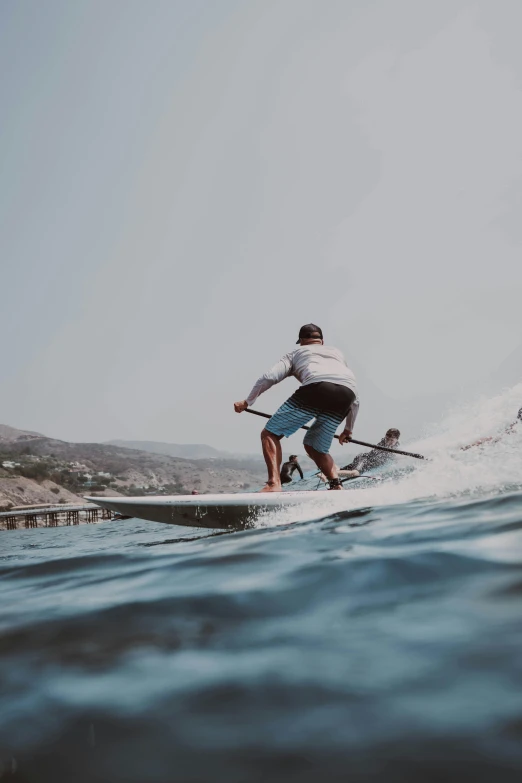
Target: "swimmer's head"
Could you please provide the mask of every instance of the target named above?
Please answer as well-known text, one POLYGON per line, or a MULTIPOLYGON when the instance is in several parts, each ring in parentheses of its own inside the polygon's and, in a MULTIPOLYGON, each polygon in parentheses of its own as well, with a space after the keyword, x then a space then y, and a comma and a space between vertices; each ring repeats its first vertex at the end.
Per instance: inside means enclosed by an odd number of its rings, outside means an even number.
POLYGON ((400 436, 400 431, 395 428, 391 428, 386 432, 385 439, 385 445, 389 448, 393 448, 398 445, 400 436))

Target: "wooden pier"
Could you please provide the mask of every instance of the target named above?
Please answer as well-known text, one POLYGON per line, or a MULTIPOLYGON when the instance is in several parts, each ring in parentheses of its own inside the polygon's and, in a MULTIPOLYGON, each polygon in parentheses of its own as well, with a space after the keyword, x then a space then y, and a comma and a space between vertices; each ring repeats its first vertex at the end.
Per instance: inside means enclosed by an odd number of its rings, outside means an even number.
POLYGON ((17 507, 5 512, 0 512, 0 529, 11 530, 22 528, 52 527, 78 525, 82 522, 92 523, 113 518, 114 512, 89 504, 74 506, 70 505, 17 507))

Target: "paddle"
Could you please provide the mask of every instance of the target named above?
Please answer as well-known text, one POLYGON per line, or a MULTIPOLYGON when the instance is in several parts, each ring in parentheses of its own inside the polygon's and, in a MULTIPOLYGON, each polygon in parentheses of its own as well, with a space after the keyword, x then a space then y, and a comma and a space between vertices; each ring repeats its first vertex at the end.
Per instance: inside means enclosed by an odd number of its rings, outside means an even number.
POLYGON ((366 474, 360 474, 359 476, 355 477, 350 477, 340 478, 340 483, 342 484, 349 481, 354 481, 360 479, 376 480, 377 481, 382 480, 378 477, 372 476, 370 476, 366 474))
MULTIPOLYGON (((379 477, 374 477, 366 474, 362 474, 357 477, 347 477, 339 479, 341 484, 348 482, 355 481, 359 479, 365 479, 378 481, 381 480, 379 477)), ((316 488, 317 490, 321 483, 321 478, 316 488)), ((317 472, 314 477, 319 475, 317 472)))
MULTIPOLYGON (((349 443, 352 443, 370 448, 392 453, 395 454, 412 457, 418 459, 424 460, 427 458, 422 455, 405 451, 393 449, 383 446, 353 439, 350 439, 349 443)), ((246 407, 246 412, 268 419, 270 419, 271 415, 264 413, 246 407)), ((300 428, 306 430, 311 429, 307 426, 303 426, 300 428)), ((333 436, 338 439, 338 435, 333 436)))

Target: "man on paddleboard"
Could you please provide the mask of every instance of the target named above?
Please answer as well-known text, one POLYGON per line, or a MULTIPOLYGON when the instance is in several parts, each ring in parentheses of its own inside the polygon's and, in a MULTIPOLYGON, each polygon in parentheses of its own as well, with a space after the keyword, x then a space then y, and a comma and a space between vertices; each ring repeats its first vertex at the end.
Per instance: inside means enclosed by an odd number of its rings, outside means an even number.
POLYGON ((310 421, 315 418, 303 441, 306 452, 328 479, 331 489, 342 490, 337 468, 329 452, 334 435, 339 425, 346 418, 345 429, 338 438, 341 444, 350 440, 359 405, 354 374, 348 367, 343 355, 338 349, 324 345, 322 329, 312 322, 301 327, 297 343, 299 347, 283 356, 272 368, 258 379, 247 398, 234 404, 235 412, 241 413, 254 403, 260 394, 287 377, 294 376, 303 384, 276 412, 267 423, 261 434, 263 452, 268 472, 268 480, 262 492, 282 492, 280 473, 282 459, 281 438, 291 436, 310 421))
POLYGON ((304 475, 300 465, 299 464, 297 455, 290 455, 288 462, 283 463, 280 474, 281 482, 283 484, 291 483, 293 480, 292 476, 295 470, 299 472, 301 480, 304 478, 304 475))

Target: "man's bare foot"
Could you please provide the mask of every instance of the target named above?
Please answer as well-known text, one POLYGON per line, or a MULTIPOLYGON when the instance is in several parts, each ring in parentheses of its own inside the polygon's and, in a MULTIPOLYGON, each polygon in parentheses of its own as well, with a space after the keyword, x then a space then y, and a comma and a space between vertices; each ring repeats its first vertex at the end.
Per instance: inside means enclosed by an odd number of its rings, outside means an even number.
POLYGON ((344 489, 342 485, 340 484, 335 486, 330 486, 328 491, 337 490, 342 490, 344 489))
POLYGON ((279 484, 275 484, 268 482, 267 483, 260 491, 261 492, 282 492, 282 487, 280 483, 279 484))

